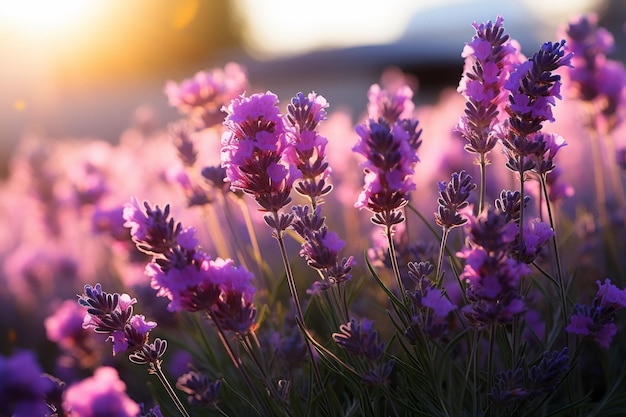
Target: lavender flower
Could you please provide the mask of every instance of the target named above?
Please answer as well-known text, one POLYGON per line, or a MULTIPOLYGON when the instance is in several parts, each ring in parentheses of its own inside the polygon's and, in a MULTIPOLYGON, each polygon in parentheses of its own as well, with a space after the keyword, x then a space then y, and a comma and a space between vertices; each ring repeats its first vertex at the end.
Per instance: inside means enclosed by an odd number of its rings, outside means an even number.
POLYGON ((412 302, 413 306, 411 321, 411 327, 404 332, 412 343, 417 343, 420 333, 424 332, 429 336, 435 339, 439 339, 446 333, 448 326, 447 317, 449 313, 457 308, 446 296, 443 290, 437 287, 433 281, 428 277, 434 270, 433 265, 428 262, 411 262, 407 265, 409 270, 408 275, 415 285, 415 289, 409 292, 409 297, 412 302))
POLYGON ((393 360, 385 362, 381 361, 384 354, 386 345, 384 341, 378 341, 378 332, 373 329, 373 322, 370 320, 361 320, 360 322, 353 318, 348 323, 340 325, 339 332, 332 334, 333 339, 336 343, 347 351, 350 355, 358 357, 364 357, 368 362, 368 369, 360 375, 363 382, 369 385, 377 385, 384 384, 388 379, 393 369, 393 360))
POLYGON ((415 184, 411 178, 414 173, 414 166, 419 160, 415 148, 411 146, 411 135, 400 122, 390 125, 382 120, 378 122, 371 120, 367 123, 356 126, 356 130, 359 137, 357 144, 353 147, 353 151, 366 157, 366 161, 362 164, 365 174, 365 186, 354 206, 360 209, 365 207, 374 213, 372 221, 377 224, 390 226, 403 222, 403 216, 396 211, 408 203, 410 191, 415 190, 415 184))
POLYGON ((113 341, 113 355, 126 351, 133 352, 142 349, 148 339, 148 333, 158 325, 154 322, 146 322, 143 315, 133 315, 133 305, 138 301, 127 294, 109 293, 103 291, 99 283, 92 287, 86 284, 83 295, 79 296, 79 304, 87 309, 83 323, 83 328, 92 328, 98 333, 109 334, 108 340, 113 341))
POLYGON ((9 357, 0 356, 0 415, 18 417, 46 416, 49 410, 44 400, 46 394, 52 387, 51 381, 43 375, 41 367, 37 361, 33 352, 27 351, 20 351, 9 357))
POLYGON ((307 97, 302 93, 298 93, 291 101, 287 108, 288 112, 286 116, 286 131, 289 143, 293 146, 288 147, 285 152, 286 161, 296 166, 302 175, 296 186, 296 191, 310 199, 313 206, 317 206, 319 199, 331 192, 332 186, 327 183, 330 170, 328 163, 325 159, 325 150, 328 140, 316 132, 319 122, 326 119, 326 109, 328 104, 325 98, 310 92, 307 97))
POLYGON ((621 290, 611 283, 610 279, 605 279, 604 284, 597 280, 598 291, 593 300, 591 305, 586 305, 576 304, 574 313, 570 318, 570 322, 566 329, 567 332, 583 336, 598 343, 603 348, 608 349, 613 338, 617 332, 617 327, 614 322, 615 317, 617 312, 626 306, 626 289, 621 290))
POLYGON ((191 371, 178 378, 176 385, 177 388, 188 394, 188 400, 190 404, 206 406, 212 407, 216 405, 219 391, 221 384, 221 380, 210 382, 208 375, 193 371, 191 371))
POLYGON ((126 393, 126 386, 124 382, 120 380, 117 371, 111 367, 99 367, 94 373, 94 375, 70 386, 67 389, 65 396, 65 407, 72 410, 72 416, 89 417, 107 416, 114 417, 136 417, 140 412, 140 406, 131 399, 126 393))
POLYGON ((465 224, 467 220, 458 213, 469 204, 468 199, 472 190, 476 188, 476 184, 472 183, 472 177, 463 170, 459 173, 453 173, 451 181, 447 183, 441 182, 438 184, 439 188, 438 210, 435 214, 435 220, 440 227, 450 229, 465 224))
POLYGON ((319 271, 324 282, 320 283, 324 288, 352 279, 350 272, 354 263, 353 257, 345 258, 339 260, 338 253, 345 246, 345 242, 339 238, 335 232, 329 231, 325 223, 325 218, 320 215, 321 211, 319 206, 312 211, 306 206, 293 206, 295 217, 291 226, 299 236, 304 239, 300 253, 309 266, 319 271))
POLYGON ((531 135, 540 131, 545 121, 554 121, 551 107, 555 105, 555 99, 560 97, 561 77, 552 72, 563 66, 571 66, 572 53, 565 54, 565 40, 555 43, 547 42, 542 45, 539 51, 528 60, 516 66, 504 86, 510 92, 509 103, 506 109, 509 116, 506 126, 506 131, 501 139, 508 157, 507 167, 512 170, 521 174, 535 167, 535 163, 528 160, 531 155, 544 153, 546 149, 546 143, 531 135))
POLYGON ((230 101, 244 92, 247 85, 247 77, 243 68, 235 63, 228 63, 223 69, 217 68, 209 72, 199 71, 192 79, 188 79, 179 84, 169 80, 164 87, 164 92, 167 96, 170 105, 178 108, 180 112, 187 115, 191 123, 198 129, 214 126, 222 121, 224 117, 224 111, 223 106, 227 105, 230 101))
POLYGON ((289 145, 286 138, 284 124, 278 108, 278 97, 270 92, 263 94, 255 94, 249 97, 240 97, 233 100, 226 109, 227 115, 224 124, 227 130, 223 135, 221 157, 222 165, 226 170, 226 178, 231 184, 231 189, 240 190, 252 196, 264 211, 275 213, 291 201, 290 192, 294 181, 301 176, 295 166, 288 164, 284 154, 289 145))
POLYGON ((463 213, 469 221, 466 228, 470 244, 457 255, 467 261, 460 278, 467 282, 466 296, 469 304, 463 308, 463 312, 474 326, 479 326, 494 323, 506 324, 511 322, 514 316, 524 312, 524 303, 518 291, 520 277, 530 274, 530 270, 526 265, 508 256, 517 235, 518 229, 515 224, 506 222, 506 217, 501 213, 487 208, 475 218, 468 207, 463 213))
POLYGON ((465 96, 467 100, 465 113, 458 122, 456 129, 467 142, 465 148, 469 153, 486 154, 492 150, 497 142, 497 138, 494 133, 494 125, 499 122, 498 116, 507 98, 506 92, 503 87, 514 67, 520 61, 519 46, 505 34, 502 17, 498 16, 495 22, 490 21, 481 24, 473 23, 476 33, 470 42, 465 45, 462 55, 465 60, 464 73, 457 90, 465 96))
POLYGON ((381 88, 377 83, 370 86, 368 93, 368 118, 374 120, 383 120, 389 124, 392 124, 400 120, 409 120, 413 118, 415 107, 412 101, 413 95, 412 89, 406 85, 401 86, 393 93, 386 89, 381 88))
POLYGON ((623 100, 623 92, 626 85, 626 71, 622 63, 607 58, 607 54, 614 50, 614 38, 606 29, 598 26, 598 18, 596 14, 590 13, 576 18, 569 22, 561 31, 573 56, 571 60, 572 66, 566 73, 570 93, 576 98, 590 104, 597 116, 596 123, 606 126, 607 130, 612 130, 621 120, 617 111, 623 100))

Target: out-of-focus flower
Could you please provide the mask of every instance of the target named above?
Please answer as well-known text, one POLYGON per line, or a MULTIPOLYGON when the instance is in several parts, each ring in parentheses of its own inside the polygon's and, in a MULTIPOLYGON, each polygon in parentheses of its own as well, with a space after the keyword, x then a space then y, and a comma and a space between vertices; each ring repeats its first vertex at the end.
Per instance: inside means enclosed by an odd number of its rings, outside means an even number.
POLYGON ((164 88, 164 92, 168 98, 170 105, 178 108, 181 113, 186 114, 193 125, 199 129, 213 126, 220 123, 225 116, 223 108, 233 99, 244 92, 248 83, 247 76, 244 69, 237 63, 228 63, 223 69, 217 68, 209 72, 203 71, 197 72, 193 78, 185 80, 179 84, 173 81, 168 81, 164 88))
POLYGON ((80 343, 85 336, 85 331, 83 327, 84 310, 73 300, 66 300, 56 309, 54 314, 48 317, 44 321, 44 325, 46 329, 46 335, 49 340, 58 344, 61 348, 69 349, 80 343))
POLYGON ((29 351, 20 351, 9 357, 0 356, 0 415, 5 416, 22 417, 45 416, 49 409, 44 401, 46 393, 52 386, 51 381, 43 376, 43 372, 33 353, 29 351))
POLYGON ((68 387, 65 396, 65 407, 71 411, 71 415, 77 417, 96 417, 100 416, 117 417, 136 417, 140 412, 140 406, 129 397, 126 393, 126 385, 119 377, 117 371, 111 367, 101 367, 95 370, 93 376, 85 379, 68 387))
POLYGON ((583 336, 595 341, 603 348, 608 349, 613 338, 617 332, 617 327, 614 322, 615 317, 617 312, 626 306, 626 289, 619 289, 615 285, 611 284, 611 280, 607 278, 603 283, 596 281, 598 288, 597 294, 590 305, 575 304, 575 313, 571 316, 569 325, 565 328, 567 332, 583 336))
POLYGON ((188 395, 188 400, 190 404, 206 406, 212 407, 216 405, 221 384, 221 380, 211 381, 208 376, 208 375, 194 371, 190 371, 177 379, 176 387, 184 392, 188 395))
POLYGON ((562 36, 566 39, 569 50, 573 51, 572 67, 563 73, 568 79, 566 84, 569 88, 568 92, 576 98, 591 105, 595 113, 589 121, 604 129, 611 130, 620 123, 623 117, 619 111, 620 107, 624 102, 624 93, 626 85, 626 70, 622 63, 607 58, 607 54, 614 50, 614 39, 610 32, 604 28, 598 26, 598 16, 592 12, 573 19, 559 31, 562 36))

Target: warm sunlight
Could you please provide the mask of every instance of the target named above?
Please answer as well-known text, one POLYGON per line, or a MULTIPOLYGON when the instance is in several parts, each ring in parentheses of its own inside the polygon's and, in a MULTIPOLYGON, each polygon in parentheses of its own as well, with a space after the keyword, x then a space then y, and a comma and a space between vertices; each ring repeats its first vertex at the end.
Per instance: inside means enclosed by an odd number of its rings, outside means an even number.
POLYGON ((73 32, 79 27, 87 24, 90 16, 94 15, 102 1, 98 0, 57 0, 53 1, 45 0, 9 0, 0 3, 0 24, 16 35, 28 37, 32 40, 73 32))

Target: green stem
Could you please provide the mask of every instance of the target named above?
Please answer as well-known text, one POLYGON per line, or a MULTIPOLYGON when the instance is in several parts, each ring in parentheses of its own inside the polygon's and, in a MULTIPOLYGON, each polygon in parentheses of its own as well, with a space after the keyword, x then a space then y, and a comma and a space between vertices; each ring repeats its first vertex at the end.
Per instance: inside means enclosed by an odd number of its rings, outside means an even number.
POLYGON ((436 277, 436 284, 437 288, 443 288, 443 283, 442 264, 445 250, 446 246, 447 240, 450 230, 449 228, 444 226, 443 228, 443 232, 441 240, 440 248, 437 265, 435 279, 436 277))
POLYGON ((184 406, 176 394, 163 372, 161 366, 161 362, 160 360, 156 362, 151 362, 149 365, 149 373, 156 375, 163 386, 179 411, 183 417, 190 417, 184 406))
POLYGON ((550 224, 554 234, 551 240, 555 259, 559 294, 562 307, 562 313, 563 325, 566 326, 568 317, 566 293, 561 264, 560 253, 558 246, 554 217, 552 211, 547 186, 547 182, 546 173, 540 176, 541 186, 545 200, 550 224))
POLYGON ((390 260, 392 265, 392 269, 397 283, 398 289, 400 292, 402 300, 406 301, 406 291, 402 282, 401 276, 398 263, 396 256, 395 250, 395 246, 393 240, 393 226, 386 226, 386 233, 389 249, 390 260))
POLYGON ((486 169, 487 161, 485 153, 480 153, 479 163, 480 169, 480 183, 479 198, 479 202, 478 213, 481 213, 483 209, 485 201, 486 187, 486 169))

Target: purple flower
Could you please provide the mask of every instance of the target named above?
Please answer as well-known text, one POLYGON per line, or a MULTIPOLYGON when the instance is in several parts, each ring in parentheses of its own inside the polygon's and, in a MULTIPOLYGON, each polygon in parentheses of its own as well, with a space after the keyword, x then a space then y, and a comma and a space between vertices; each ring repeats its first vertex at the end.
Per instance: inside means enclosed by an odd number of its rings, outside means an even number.
POLYGON ((377 83, 370 86, 368 93, 368 119, 377 120, 383 119, 387 123, 392 124, 399 120, 406 119, 412 119, 415 106, 412 101, 413 95, 412 89, 406 85, 401 86, 393 93, 386 89, 381 88, 377 83))
POLYGON ((307 206, 294 206, 293 210, 295 215, 291 226, 303 240, 300 254, 307 262, 309 266, 318 270, 324 280, 323 286, 318 289, 326 289, 333 285, 338 284, 351 279, 351 271, 354 261, 353 257, 340 259, 338 253, 346 245, 335 232, 329 231, 325 223, 325 218, 321 216, 321 210, 318 205, 313 211, 307 206))
POLYGON ((325 150, 328 140, 317 132, 319 122, 326 119, 326 109, 328 104, 325 98, 310 92, 307 97, 302 93, 298 93, 291 101, 287 108, 288 111, 285 124, 288 141, 292 146, 288 147, 285 152, 285 160, 289 163, 295 165, 302 175, 296 186, 296 192, 309 197, 313 205, 317 205, 319 199, 330 192, 332 188, 327 182, 330 171, 329 166, 325 159, 325 150))
POLYGON ((593 300, 591 305, 587 305, 575 304, 575 313, 570 317, 570 322, 566 328, 567 332, 583 336, 595 341, 603 348, 608 349, 613 338, 617 331, 617 326, 613 323, 617 312, 626 306, 626 289, 621 290, 611 283, 611 280, 607 278, 603 283, 596 281, 598 288, 597 293, 593 300))
POLYGON ((554 232, 549 225, 536 219, 524 226, 524 230, 523 237, 524 241, 523 252, 521 259, 526 263, 531 263, 538 256, 541 251, 543 246, 554 236, 554 232))
POLYGON ((222 165, 226 170, 226 178, 231 184, 231 189, 240 190, 254 197, 263 210, 275 213, 291 201, 290 194, 293 183, 301 174, 294 165, 288 163, 284 154, 289 145, 286 139, 284 123, 278 108, 278 97, 270 92, 262 94, 255 94, 249 97, 242 96, 233 100, 226 109, 227 115, 224 124, 227 130, 223 135, 221 157, 222 165))
POLYGON ((481 24, 473 23, 476 33, 470 42, 466 44, 461 56, 465 59, 464 73, 457 90, 465 96, 467 100, 465 114, 458 122, 456 129, 467 142, 465 149, 469 152, 474 153, 485 154, 492 150, 498 140, 493 131, 494 125, 499 122, 498 117, 507 101, 506 91, 503 87, 514 67, 523 58, 519 52, 520 47, 505 34, 502 17, 498 16, 495 22, 490 21, 481 24))
POLYGON ((0 356, 0 415, 18 417, 46 416, 49 410, 44 400, 46 394, 52 387, 51 381, 43 376, 43 372, 33 353, 29 351, 20 351, 9 357, 0 356))
POLYGON ((599 125, 605 125, 608 130, 613 129, 621 120, 617 112, 623 100, 623 93, 626 86, 626 71, 621 63, 607 58, 607 54, 614 50, 614 38, 606 29, 598 26, 598 18, 596 14, 591 13, 574 18, 568 25, 561 30, 563 36, 567 41, 569 50, 573 52, 572 65, 565 73, 568 78, 569 92, 576 98, 591 104, 594 110, 596 119, 590 121, 599 125))
POLYGON ((119 378, 117 371, 111 367, 99 367, 94 373, 94 375, 70 386, 65 393, 65 407, 72 410, 72 416, 81 417, 96 417, 105 415, 109 417, 136 417, 140 412, 140 406, 127 396, 126 391, 126 385, 119 378))
POLYGON ((44 320, 44 324, 46 331, 47 338, 51 341, 56 343, 63 348, 67 349, 77 344, 84 336, 83 320, 85 315, 84 310, 73 300, 66 300, 56 309, 55 313, 44 320))
POLYGON ((373 322, 369 320, 356 321, 353 317, 349 322, 339 326, 340 332, 332 334, 333 340, 350 354, 356 356, 364 356, 370 361, 376 361, 383 356, 385 348, 385 341, 378 341, 378 332, 373 329, 373 322))
POLYGON ((221 384, 221 380, 210 381, 208 375, 193 371, 191 371, 178 378, 176 385, 176 387, 184 392, 188 395, 188 400, 190 404, 206 406, 212 407, 216 405, 221 384))
POLYGON ((354 206, 360 209, 365 207, 374 213, 373 221, 378 224, 390 226, 402 222, 404 218, 396 211, 408 203, 410 191, 415 190, 415 184, 412 179, 415 164, 419 161, 416 151, 416 147, 411 146, 411 135, 400 121, 390 125, 383 121, 377 122, 371 120, 367 123, 356 126, 356 131, 359 136, 357 143, 352 150, 364 156, 367 160, 362 164, 365 174, 365 181, 364 188, 354 206))
POLYGON ((243 68, 235 63, 228 63, 223 69, 217 68, 209 72, 203 71, 196 73, 194 77, 179 84, 169 80, 164 87, 164 92, 167 96, 170 105, 178 108, 180 112, 186 114, 193 125, 198 128, 210 127, 221 122, 224 117, 223 106, 227 105, 230 101, 244 92, 247 86, 247 77, 243 68))
POLYGON ((524 138, 531 134, 540 130, 544 121, 554 121, 551 108, 555 103, 555 99, 560 97, 561 77, 553 72, 559 68, 565 66, 571 66, 572 53, 565 54, 565 40, 556 43, 546 42, 541 47, 531 58, 517 66, 503 87, 510 92, 509 103, 506 109, 509 115, 508 124, 510 132, 506 140, 519 150, 520 154, 524 154, 523 146, 515 143, 515 139, 524 138))
POLYGON ((506 324, 511 322, 514 316, 523 313, 525 309, 524 304, 518 291, 520 279, 531 272, 528 266, 510 257, 510 252, 514 244, 518 229, 517 224, 507 222, 505 214, 487 209, 476 217, 471 214, 471 210, 468 208, 463 211, 468 220, 466 227, 469 240, 468 246, 457 255, 466 260, 465 267, 459 278, 467 282, 466 297, 469 303, 463 308, 463 312, 476 327, 492 323, 506 324))
POLYGON ((458 211, 468 206, 468 201, 471 191, 477 187, 472 181, 472 177, 463 170, 459 173, 453 173, 450 183, 440 182, 439 185, 438 211, 435 214, 435 219, 438 225, 445 229, 461 226, 466 223, 467 219, 462 217, 458 211))

